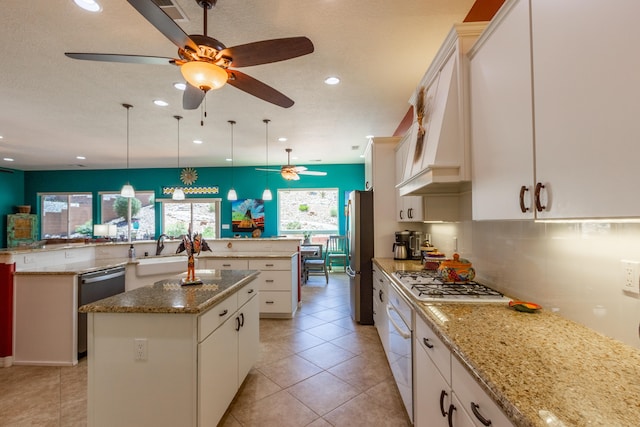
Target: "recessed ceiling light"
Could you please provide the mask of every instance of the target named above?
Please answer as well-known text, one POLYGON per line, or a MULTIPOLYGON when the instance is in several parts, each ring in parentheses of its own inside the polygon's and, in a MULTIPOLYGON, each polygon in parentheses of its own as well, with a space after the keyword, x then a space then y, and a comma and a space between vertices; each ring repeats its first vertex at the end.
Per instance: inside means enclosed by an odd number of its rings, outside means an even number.
POLYGON ((12 158, 4 158, 3 160, 5 161, 12 162, 15 160, 12 158))
POLYGON ((174 88, 175 88, 182 91, 186 90, 186 83, 181 82, 177 82, 173 84, 174 88))
POLYGON ((370 139, 374 138, 374 135, 366 135, 365 137, 366 139, 370 139))
POLYGON ((201 140, 193 140, 193 143, 196 144, 201 144, 204 142, 201 140))
POLYGON ((98 12, 102 10, 102 8, 96 1, 92 0, 74 0, 75 3, 80 7, 85 10, 92 12, 98 12))
POLYGON ((340 84, 340 79, 338 77, 332 76, 330 77, 329 77, 324 80, 325 84, 330 85, 337 85, 339 82, 340 84))
POLYGON ((282 137, 278 138, 278 141, 281 142, 286 142, 287 140, 287 138, 285 137, 282 137))
POLYGON ((158 106, 165 107, 169 105, 166 101, 158 99, 157 99, 153 101, 154 104, 158 106))
POLYGON ((230 158, 226 158, 225 161, 230 162, 233 160, 230 158))
POLYGON ((84 156, 76 156, 76 159, 80 160, 84 160, 87 158, 84 156))
POLYGON ((0 139, 3 139, 3 137, 4 136, 0 135, 0 139))

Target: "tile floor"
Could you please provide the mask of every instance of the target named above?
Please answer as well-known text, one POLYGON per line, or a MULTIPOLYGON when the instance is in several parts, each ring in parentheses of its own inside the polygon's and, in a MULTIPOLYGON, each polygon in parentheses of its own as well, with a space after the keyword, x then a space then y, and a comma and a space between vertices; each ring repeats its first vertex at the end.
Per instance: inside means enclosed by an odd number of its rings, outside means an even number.
MULTIPOLYGON (((348 277, 342 273, 331 273, 328 286, 321 277, 312 277, 307 285, 303 286, 302 305, 293 319, 261 319, 260 333, 261 351, 258 362, 247 378, 220 424, 227 427, 244 426, 277 427, 294 426, 410 426, 375 328, 356 324, 349 316, 349 290, 348 277)), ((0 426, 27 426, 78 427, 86 425, 86 359, 83 359, 76 367, 34 367, 16 366, 0 369, 0 426)))

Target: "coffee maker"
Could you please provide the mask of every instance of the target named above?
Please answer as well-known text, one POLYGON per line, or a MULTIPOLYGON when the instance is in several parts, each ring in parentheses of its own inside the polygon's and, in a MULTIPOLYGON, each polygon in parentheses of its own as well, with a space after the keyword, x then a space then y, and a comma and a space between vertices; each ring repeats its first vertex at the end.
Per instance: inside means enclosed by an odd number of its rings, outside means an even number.
POLYGON ((410 231, 406 230, 395 232, 395 242, 393 246, 394 260, 405 260, 411 258, 410 239, 410 231))

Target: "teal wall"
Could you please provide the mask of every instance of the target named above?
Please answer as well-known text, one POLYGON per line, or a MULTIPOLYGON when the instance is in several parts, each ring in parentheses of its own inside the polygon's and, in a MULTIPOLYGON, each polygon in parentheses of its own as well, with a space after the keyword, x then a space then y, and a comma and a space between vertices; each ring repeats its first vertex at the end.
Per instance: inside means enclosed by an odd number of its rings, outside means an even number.
MULTIPOLYGON (((15 199, 7 198, 7 211, 0 211, 5 214, 13 212, 13 206, 19 204, 32 204, 32 213, 39 213, 37 193, 44 192, 92 192, 95 200, 99 200, 97 192, 110 191, 119 191, 128 179, 137 191, 154 191, 157 199, 162 198, 162 187, 183 186, 179 179, 180 169, 174 168, 161 169, 102 170, 46 171, 24 172, 24 182, 20 179, 20 188, 24 192, 17 192, 15 199)), ((268 173, 268 183, 274 197, 272 201, 265 201, 265 237, 277 235, 277 189, 338 188, 340 197, 339 205, 344 206, 344 191, 363 189, 364 175, 364 164, 343 164, 341 165, 314 165, 314 169, 326 171, 327 176, 302 176, 299 181, 285 181, 278 173, 268 173)), ((219 186, 219 195, 188 196, 188 198, 207 197, 218 197, 223 199, 221 216, 222 224, 231 224, 231 205, 225 198, 232 182, 240 199, 249 198, 261 199, 266 183, 265 171, 255 171, 255 167, 196 168, 199 177, 193 186, 219 186)), ((345 233, 344 209, 338 209, 340 233, 345 233)), ((156 209, 156 235, 160 235, 160 212, 156 209)), ((230 230, 222 230, 221 237, 232 237, 234 233, 230 230)), ((99 220, 98 203, 94 203, 94 220, 99 220)), ((6 228, 3 234, 4 243, 2 247, 6 247, 6 228)), ((0 198, 0 210, 4 207, 4 199, 0 198)), ((0 176, 0 180, 7 177, 0 176)))
POLYGON ((24 201, 24 173, 21 171, 15 171, 7 169, 0 169, 0 213, 2 218, 2 222, 0 243, 0 247, 6 247, 6 228, 7 226, 6 215, 16 213, 15 206, 26 204, 24 201))

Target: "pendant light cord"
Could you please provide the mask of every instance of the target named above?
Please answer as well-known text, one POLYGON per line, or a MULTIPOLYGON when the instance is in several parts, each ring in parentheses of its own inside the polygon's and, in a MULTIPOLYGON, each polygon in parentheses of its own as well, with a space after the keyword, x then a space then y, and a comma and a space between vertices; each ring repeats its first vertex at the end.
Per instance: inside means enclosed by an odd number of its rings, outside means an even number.
POLYGON ((127 110, 127 126, 126 131, 127 153, 126 162, 127 174, 127 178, 129 182, 129 154, 130 124, 130 109, 134 107, 130 104, 123 103, 122 106, 126 108, 127 110))
MULTIPOLYGON (((262 119, 265 124, 265 132, 266 152, 266 168, 268 169, 269 165, 268 154, 268 128, 270 120, 268 119, 262 119)), ((268 190, 268 171, 265 171, 266 187, 268 190)))
POLYGON ((233 189, 234 177, 234 126, 237 122, 233 120, 229 120, 228 123, 230 123, 231 127, 231 163, 232 169, 231 173, 232 179, 232 187, 233 189))
POLYGON ((176 115, 172 116, 177 120, 177 162, 178 170, 180 167, 180 120, 184 117, 176 115))

